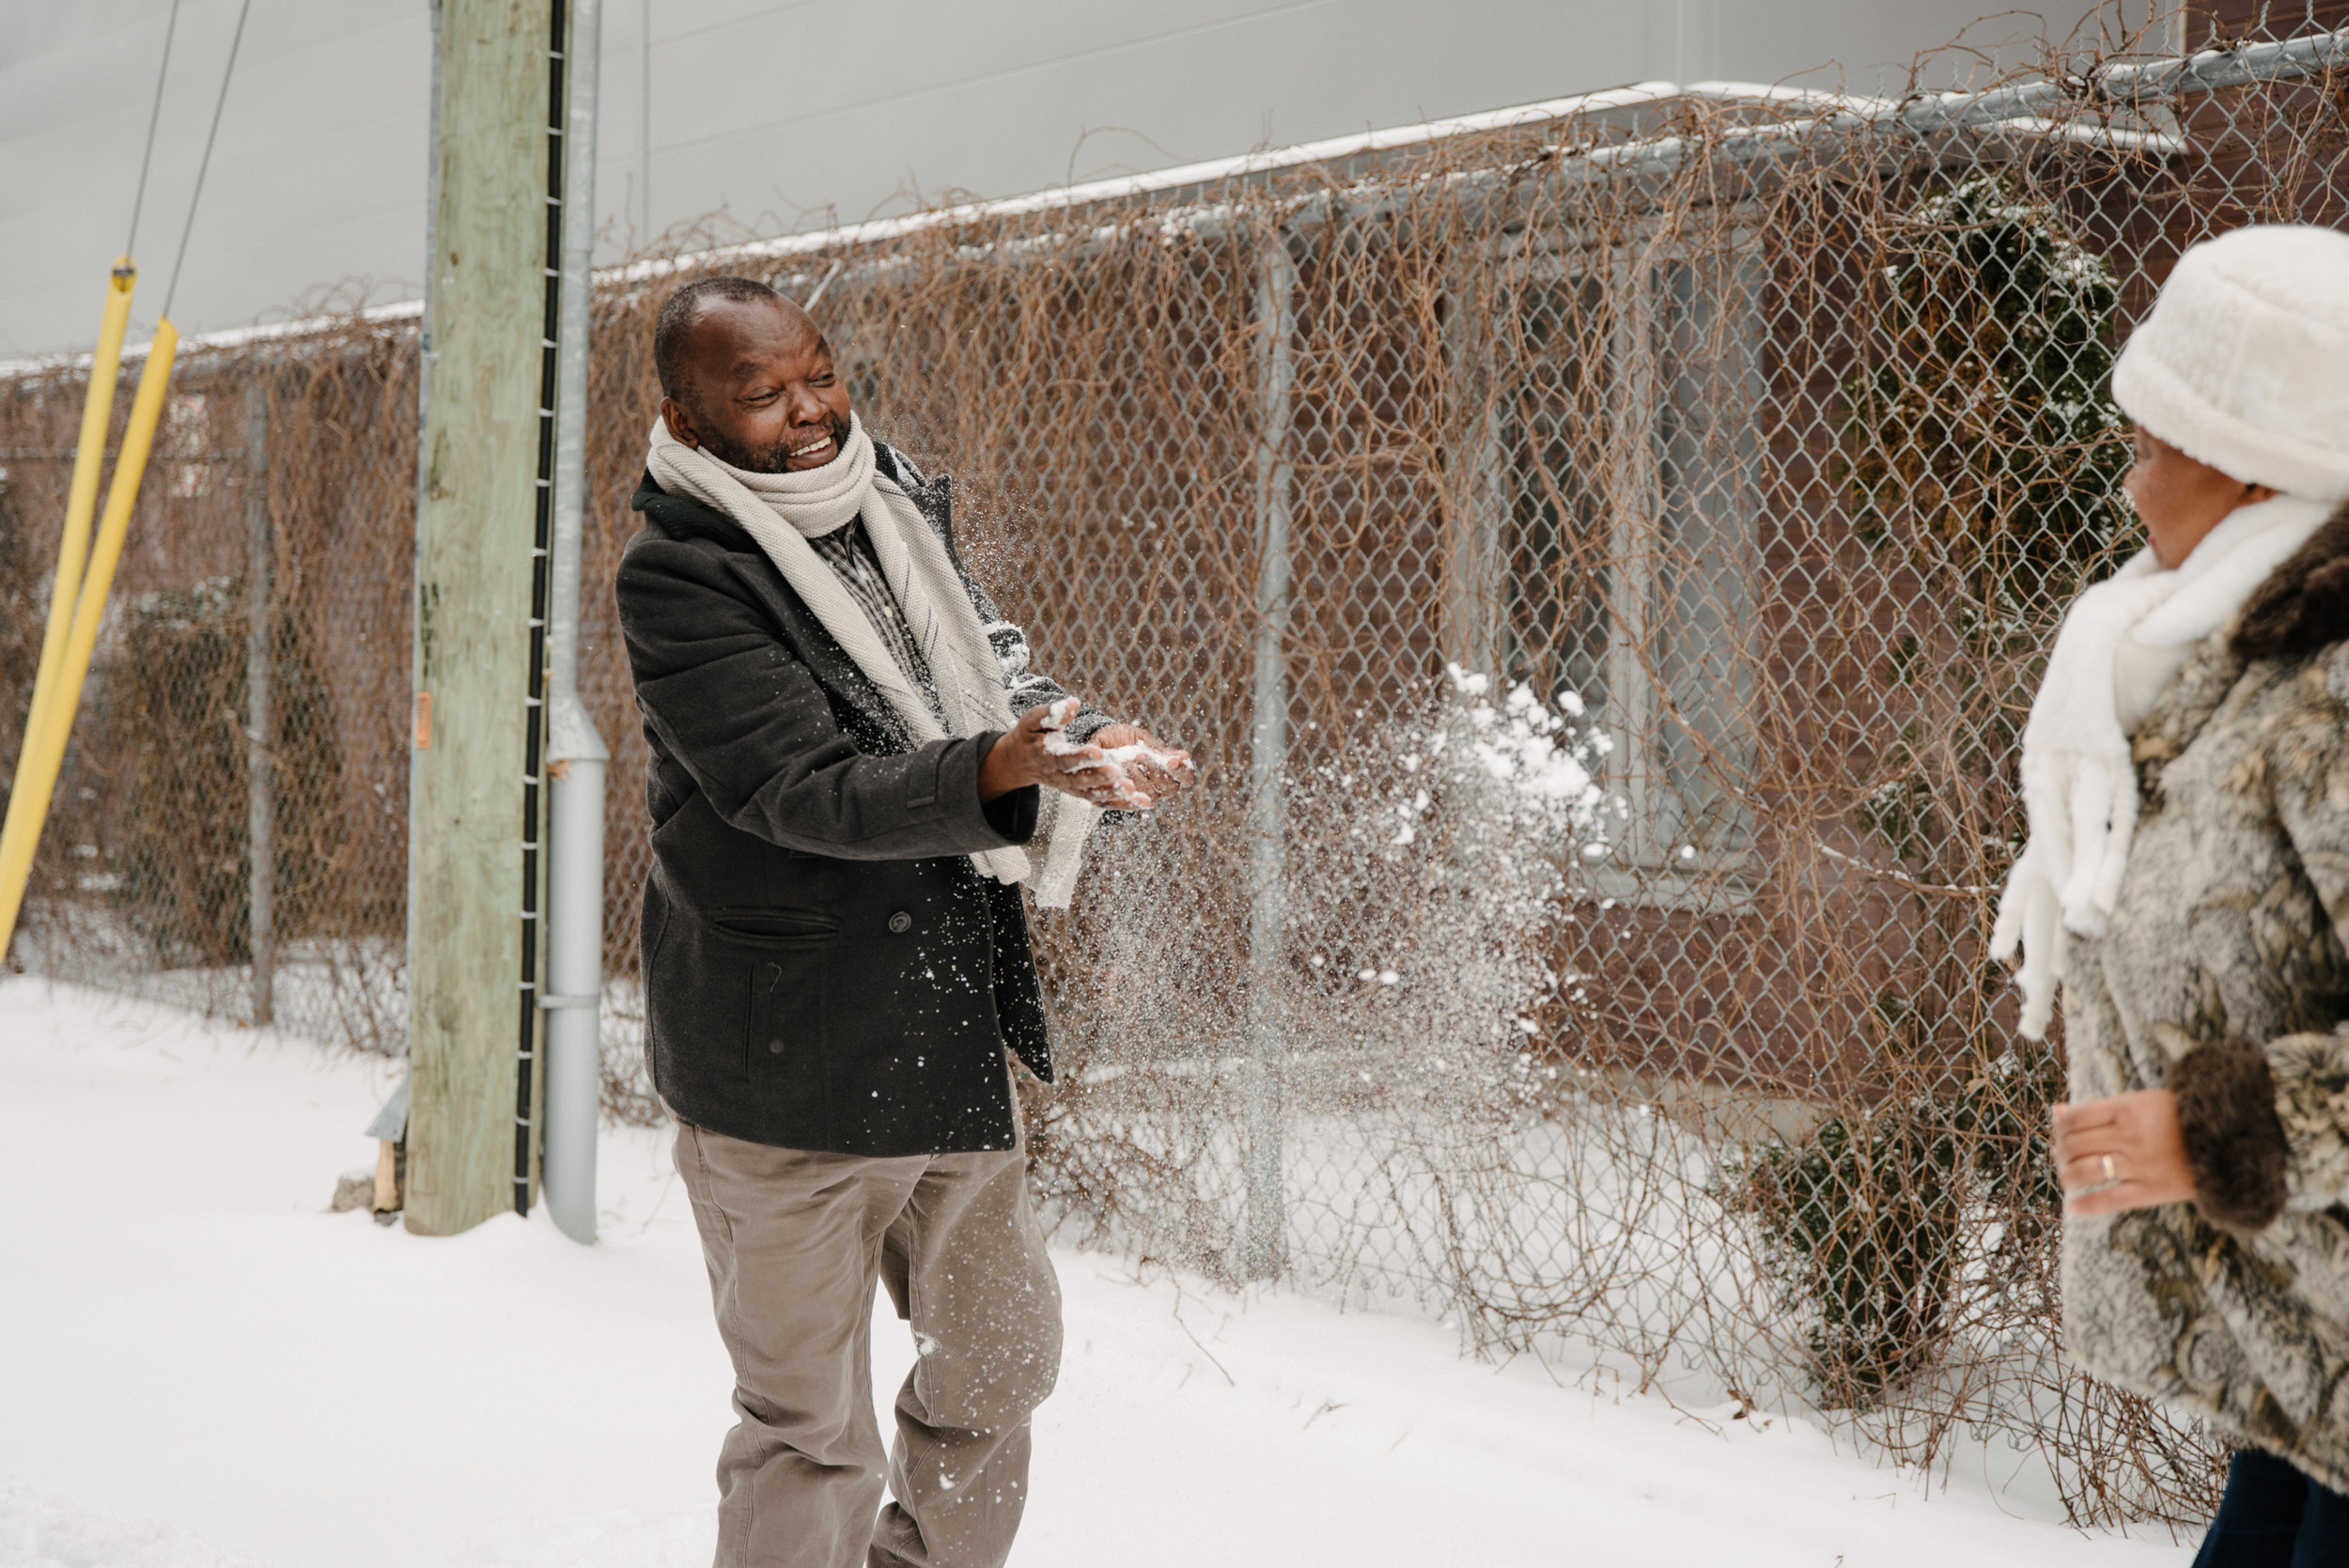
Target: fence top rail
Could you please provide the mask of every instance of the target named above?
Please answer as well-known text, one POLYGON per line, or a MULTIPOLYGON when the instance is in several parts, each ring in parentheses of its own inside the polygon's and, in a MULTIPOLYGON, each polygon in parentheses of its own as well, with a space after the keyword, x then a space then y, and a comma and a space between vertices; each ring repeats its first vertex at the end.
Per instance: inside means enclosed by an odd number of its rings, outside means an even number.
MULTIPOLYGON (((1750 128, 1747 134, 1773 143, 1792 131, 1895 129, 1925 133, 2001 126, 2047 131, 2046 116, 2068 100, 2122 108, 2263 82, 2297 80, 2349 62, 2349 28, 2284 40, 2249 43, 2178 56, 2103 63, 2079 76, 2048 78, 1973 92, 1918 92, 1899 99, 1732 81, 1649 82, 1032 193, 616 265, 595 272, 598 286, 640 284, 734 261, 774 261, 871 245, 931 230, 1210 186, 1451 140, 1679 102, 1741 103, 1809 112, 1778 125, 1750 128)), ((350 313, 216 331, 182 339, 182 355, 304 337, 350 324, 350 313)), ((1594 166, 1677 162, 1686 139, 1668 135, 1591 149, 1594 166)), ((0 361, 0 382, 87 368, 92 357, 86 351, 0 361)), ((422 317, 422 301, 406 301, 363 309, 354 318, 367 324, 407 322, 422 317)), ((2178 150, 2169 136, 2107 128, 2099 139, 2145 150, 2178 150)), ((124 348, 125 363, 145 358, 151 343, 124 348)))
POLYGON ((1977 92, 1916 93, 1897 99, 1735 81, 1649 82, 1478 114, 1372 132, 994 200, 976 202, 630 264, 598 272, 598 283, 635 283, 737 259, 769 260, 865 245, 929 229, 1177 191, 1467 136, 1524 128, 1680 101, 1753 103, 1810 110, 1828 126, 1859 128, 1896 121, 1920 132, 2036 118, 2073 95, 2105 104, 2130 104, 2263 81, 2296 79, 2349 60, 2349 29, 2287 40, 2201 51, 2191 55, 2101 64, 2080 77, 2050 79, 1977 92))
MULTIPOLYGON (((366 307, 358 311, 320 315, 274 323, 262 323, 191 335, 179 340, 178 356, 182 362, 204 352, 218 352, 284 340, 299 340, 351 326, 354 321, 368 325, 413 322, 422 317, 423 302, 411 300, 366 307)), ((0 362, 0 382, 86 369, 93 363, 90 352, 38 356, 0 362)), ((144 359, 153 347, 151 341, 123 349, 123 363, 144 359)))

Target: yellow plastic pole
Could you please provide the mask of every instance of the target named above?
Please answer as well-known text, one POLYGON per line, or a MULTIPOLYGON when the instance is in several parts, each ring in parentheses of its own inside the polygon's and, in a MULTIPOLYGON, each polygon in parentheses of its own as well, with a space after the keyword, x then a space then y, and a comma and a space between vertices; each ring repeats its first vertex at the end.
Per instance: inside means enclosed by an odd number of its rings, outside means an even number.
POLYGON ((39 729, 41 710, 54 687, 57 661, 62 656, 86 564, 113 402, 117 385, 120 355, 136 278, 134 263, 126 255, 115 263, 90 374, 39 673, 25 733, 28 737, 39 729))
MULTIPOLYGON (((86 396, 85 408, 53 585, 52 601, 32 699, 27 713, 15 785, 11 788, 5 830, 0 830, 0 844, 15 838, 24 810, 27 766, 54 692, 84 574, 112 409, 117 384, 120 354, 136 279, 135 266, 126 255, 114 266, 86 396)), ((0 955, 4 955, 11 923, 0 924, 0 955)), ((0 889, 6 889, 5 872, 0 872, 0 889)))
POLYGON ((20 913, 34 855, 61 766, 112 583, 125 543, 131 515, 163 410, 179 335, 168 319, 161 321, 137 390, 93 547, 89 554, 49 702, 39 714, 39 727, 29 730, 5 830, 0 830, 0 955, 6 952, 20 913))

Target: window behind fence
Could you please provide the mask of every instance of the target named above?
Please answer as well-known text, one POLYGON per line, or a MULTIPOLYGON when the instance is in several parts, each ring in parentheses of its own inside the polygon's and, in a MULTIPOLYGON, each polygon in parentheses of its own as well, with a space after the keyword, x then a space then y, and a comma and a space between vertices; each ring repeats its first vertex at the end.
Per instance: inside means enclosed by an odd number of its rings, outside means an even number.
POLYGON ((1605 279, 1587 270, 1529 276, 1517 302, 1522 373, 1507 396, 1500 431, 1508 611, 1503 626, 1503 671, 1548 699, 1572 692, 1613 739, 1609 784, 1626 802, 1622 851, 1646 896, 1671 898, 1673 870, 1727 870, 1752 844, 1753 815, 1747 795, 1754 747, 1751 683, 1752 593, 1761 454, 1760 265, 1747 256, 1662 261, 1619 255, 1605 279))

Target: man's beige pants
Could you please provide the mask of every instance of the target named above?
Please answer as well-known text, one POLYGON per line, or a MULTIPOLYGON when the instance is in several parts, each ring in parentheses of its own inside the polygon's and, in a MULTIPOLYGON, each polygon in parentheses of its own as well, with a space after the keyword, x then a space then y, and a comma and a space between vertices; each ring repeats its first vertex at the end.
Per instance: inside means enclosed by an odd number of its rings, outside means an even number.
POLYGON ((1011 1152, 872 1159, 773 1148, 680 1125, 674 1151, 704 1245, 721 1335, 735 1364, 737 1424, 721 1448, 718 1568, 992 1568, 1005 1560, 1024 1508, 1030 1451, 1029 1414, 1053 1389, 1061 1348, 1060 1296, 1027 1187, 1024 1136, 1011 1152), (910 1324, 920 1357, 896 1399, 897 1440, 885 1457, 873 1409, 869 1338, 877 1278, 910 1324), (885 1465, 893 1504, 881 1512, 885 1465))

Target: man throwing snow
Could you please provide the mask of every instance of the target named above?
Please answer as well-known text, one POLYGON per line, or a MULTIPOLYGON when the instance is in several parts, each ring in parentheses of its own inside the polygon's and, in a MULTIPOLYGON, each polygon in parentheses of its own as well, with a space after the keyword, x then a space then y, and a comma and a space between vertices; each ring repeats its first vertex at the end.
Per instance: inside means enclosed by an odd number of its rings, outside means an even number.
POLYGON ((1190 774, 1187 756, 1081 706, 1028 666, 1028 644, 959 565, 947 489, 867 436, 815 322, 763 284, 722 277, 678 289, 660 314, 654 352, 663 396, 616 593, 647 741, 654 862, 645 893, 642 953, 652 1078, 679 1122, 675 1153, 703 1242, 739 1417, 720 1456, 720 1568, 976 1568, 1004 1561, 1026 1499, 1030 1414, 1053 1388, 1061 1344, 1058 1290, 1029 1194, 1011 1056, 1050 1080, 1048 1029, 1019 884, 1064 905, 1098 812, 1144 808, 1179 791, 1190 774), (910 1324, 922 1355, 896 1400, 897 1439, 886 1458, 872 1411, 868 1335, 877 1278, 910 1324))

